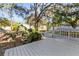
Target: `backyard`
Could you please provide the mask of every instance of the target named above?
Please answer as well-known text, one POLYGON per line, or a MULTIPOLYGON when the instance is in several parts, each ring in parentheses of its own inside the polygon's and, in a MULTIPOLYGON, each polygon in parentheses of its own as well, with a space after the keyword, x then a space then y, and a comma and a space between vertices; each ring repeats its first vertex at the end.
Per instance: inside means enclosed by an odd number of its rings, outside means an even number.
MULTIPOLYGON (((70 51, 70 54, 68 54, 68 55, 79 55, 77 52, 79 51, 77 50, 78 48, 77 47, 79 46, 79 3, 2 3, 0 4, 0 11, 1 13, 0 13, 0 56, 8 55, 9 56, 10 54, 7 54, 11 52, 14 53, 14 55, 18 55, 18 54, 16 54, 16 52, 12 52, 14 48, 15 49, 14 51, 16 51, 17 49, 16 48, 23 46, 22 47, 24 46, 28 48, 23 48, 23 49, 27 49, 25 51, 31 54, 32 53, 27 51, 29 49, 29 51, 32 51, 34 54, 37 53, 37 55, 59 55, 60 54, 60 55, 67 55, 67 53, 66 52, 68 52, 68 49, 71 49, 69 50, 70 51), (47 49, 44 51, 44 53, 42 52, 41 51, 44 50, 44 46, 47 49), (57 52, 56 51, 62 51, 62 54, 60 52, 57 54, 57 52), (65 50, 66 52, 64 52, 64 50, 66 48, 67 50, 65 50), (52 49, 48 49, 48 46, 49 48, 52 48, 52 49), (54 52, 54 49, 56 49, 55 52, 54 52), (6 52, 10 50, 10 52, 6 52), (71 45, 72 47, 70 47, 71 45), (32 50, 32 48, 34 49, 32 50), (12 49, 11 51, 10 49, 12 49), (46 52, 47 50, 48 52, 46 52), (74 51, 73 53, 72 51, 74 51), (75 50, 74 47, 75 47, 75 50), (31 47, 33 47, 31 48, 31 47), (40 48, 38 49, 38 48, 40 48), (53 49, 53 48, 55 48, 53 49), (36 52, 35 51, 36 50, 36 52), (33 45, 32 45, 33 44, 33 45), (27 46, 28 46, 28 47, 27 46), (30 48, 29 47, 30 47, 30 48), (70 48, 69 47, 70 47, 70 48), (36 48, 36 49, 35 48, 36 48), (57 48, 57 49, 56 48, 57 48), (30 50, 31 49, 31 50, 30 50), (53 49, 53 50, 52 49, 53 49), (59 49, 59 50, 58 50, 59 49), (34 51, 33 51, 34 50, 34 51), (38 50, 38 51, 37 51, 38 50), (70 50, 71 50, 71 51, 70 50), (77 50, 77 51, 76 51, 77 50), (40 51, 40 52, 39 51, 40 51), (53 52, 54 52, 54 53, 53 52), (46 54, 45 54, 46 53, 46 54), (77 53, 77 54, 76 53, 77 53)), ((21 48, 17 50, 20 52, 20 50, 21 48)), ((23 54, 22 55, 24 55, 23 51, 24 52, 24 50, 22 51, 23 54)), ((25 53, 25 55, 30 55, 25 53)), ((21 55, 20 53, 19 55, 21 55)))

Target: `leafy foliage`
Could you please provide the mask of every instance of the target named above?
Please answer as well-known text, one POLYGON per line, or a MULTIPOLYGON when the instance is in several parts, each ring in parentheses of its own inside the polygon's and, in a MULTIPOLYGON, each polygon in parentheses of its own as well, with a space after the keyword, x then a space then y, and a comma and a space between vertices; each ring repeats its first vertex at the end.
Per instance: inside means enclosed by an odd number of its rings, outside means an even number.
POLYGON ((31 32, 27 39, 29 42, 38 41, 36 40, 41 40, 41 36, 42 37, 40 33, 38 32, 31 32))
POLYGON ((14 30, 19 30, 20 24, 19 23, 15 23, 11 25, 11 29, 14 30))
POLYGON ((42 19, 44 15, 43 15, 49 6, 51 6, 51 4, 44 4, 34 3, 32 6, 31 4, 32 8, 31 6, 29 10, 30 12, 28 16, 27 18, 26 16, 27 22, 28 23, 31 25, 34 25, 35 28, 38 32, 38 27, 41 22, 41 18, 42 19))
POLYGON ((0 26, 10 26, 11 25, 10 21, 6 18, 0 18, 0 26))
MULTIPOLYGON (((55 4, 53 9, 52 7, 52 11, 51 11, 53 15, 53 22, 57 22, 59 24, 60 24, 65 21, 65 22, 69 24, 74 28, 76 28, 77 24, 77 22, 79 19, 79 8, 78 10, 79 6, 78 4, 67 4, 63 5, 65 4, 59 4, 61 5, 57 4, 56 4, 55 4), (55 20, 56 21, 54 21, 54 20, 55 20)), ((55 23, 55 24, 56 24, 57 23, 55 23)))

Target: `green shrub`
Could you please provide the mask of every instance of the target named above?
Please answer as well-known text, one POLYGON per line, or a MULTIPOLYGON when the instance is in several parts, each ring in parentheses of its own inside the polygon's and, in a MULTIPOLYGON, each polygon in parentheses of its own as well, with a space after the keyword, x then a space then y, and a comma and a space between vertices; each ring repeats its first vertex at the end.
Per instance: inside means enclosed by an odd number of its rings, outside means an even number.
POLYGON ((19 23, 15 23, 11 25, 11 29, 14 30, 18 30, 20 25, 19 23))
POLYGON ((42 37, 40 33, 38 32, 31 32, 27 39, 27 42, 31 42, 39 40, 41 40, 41 36, 42 37))
POLYGON ((34 29, 28 29, 29 32, 36 32, 36 30, 34 29))
POLYGON ((29 32, 32 32, 32 29, 28 29, 29 32))

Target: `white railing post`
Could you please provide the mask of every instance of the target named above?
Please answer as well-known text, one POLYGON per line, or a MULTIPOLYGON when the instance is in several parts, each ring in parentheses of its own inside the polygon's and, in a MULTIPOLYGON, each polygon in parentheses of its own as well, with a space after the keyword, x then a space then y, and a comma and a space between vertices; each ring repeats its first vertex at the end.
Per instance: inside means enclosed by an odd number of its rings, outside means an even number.
POLYGON ((77 35, 77 31, 76 34, 76 38, 78 38, 77 35))
POLYGON ((70 35, 71 31, 69 29, 68 34, 68 40, 70 40, 70 35))

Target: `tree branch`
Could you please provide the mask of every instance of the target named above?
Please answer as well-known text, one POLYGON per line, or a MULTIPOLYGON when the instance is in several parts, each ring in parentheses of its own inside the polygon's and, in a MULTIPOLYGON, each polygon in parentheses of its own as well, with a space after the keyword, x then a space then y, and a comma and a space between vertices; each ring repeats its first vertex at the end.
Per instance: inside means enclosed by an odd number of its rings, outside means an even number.
POLYGON ((52 5, 52 3, 48 5, 40 12, 40 13, 37 18, 41 18, 41 14, 45 11, 46 11, 47 8, 52 5))

